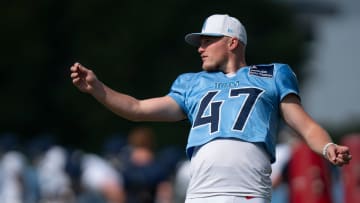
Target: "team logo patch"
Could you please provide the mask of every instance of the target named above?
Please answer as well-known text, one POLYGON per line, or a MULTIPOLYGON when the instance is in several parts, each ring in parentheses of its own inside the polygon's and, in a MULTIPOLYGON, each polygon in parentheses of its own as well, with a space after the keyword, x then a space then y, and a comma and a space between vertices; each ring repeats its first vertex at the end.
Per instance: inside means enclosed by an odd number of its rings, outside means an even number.
POLYGON ((262 77, 266 77, 270 78, 273 77, 273 73, 274 65, 260 65, 256 66, 254 65, 250 67, 249 75, 250 73, 250 75, 254 75, 262 77))

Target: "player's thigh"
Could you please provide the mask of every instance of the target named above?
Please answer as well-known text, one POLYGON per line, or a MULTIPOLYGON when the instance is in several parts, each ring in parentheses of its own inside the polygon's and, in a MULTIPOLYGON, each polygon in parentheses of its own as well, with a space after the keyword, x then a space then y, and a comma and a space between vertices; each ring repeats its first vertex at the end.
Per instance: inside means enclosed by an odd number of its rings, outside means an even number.
POLYGON ((250 198, 235 196, 214 196, 212 197, 199 198, 187 199, 186 198, 185 203, 270 203, 270 201, 264 198, 260 198, 254 197, 255 198, 250 198))

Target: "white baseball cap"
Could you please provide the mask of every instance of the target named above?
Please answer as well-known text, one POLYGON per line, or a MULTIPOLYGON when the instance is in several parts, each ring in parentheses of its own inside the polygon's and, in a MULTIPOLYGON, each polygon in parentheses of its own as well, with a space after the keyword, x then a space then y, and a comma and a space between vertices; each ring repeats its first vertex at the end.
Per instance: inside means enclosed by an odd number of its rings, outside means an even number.
POLYGON ((209 16, 205 21, 203 25, 201 33, 191 33, 186 35, 185 37, 185 41, 191 45, 195 46, 199 46, 200 44, 200 40, 201 36, 209 36, 220 37, 225 36, 234 37, 238 39, 245 45, 247 44, 247 36, 245 28, 238 19, 237 19, 226 14, 215 14, 210 16, 209 16))

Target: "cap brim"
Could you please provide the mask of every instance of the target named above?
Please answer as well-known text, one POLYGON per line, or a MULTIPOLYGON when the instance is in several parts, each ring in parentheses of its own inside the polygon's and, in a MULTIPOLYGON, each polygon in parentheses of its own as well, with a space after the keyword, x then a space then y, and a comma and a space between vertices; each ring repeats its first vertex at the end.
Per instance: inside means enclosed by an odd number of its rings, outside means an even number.
POLYGON ((200 42, 201 36, 205 36, 220 37, 224 36, 224 35, 217 33, 190 33, 185 36, 185 41, 189 44, 193 46, 197 46, 196 47, 200 46, 200 42))

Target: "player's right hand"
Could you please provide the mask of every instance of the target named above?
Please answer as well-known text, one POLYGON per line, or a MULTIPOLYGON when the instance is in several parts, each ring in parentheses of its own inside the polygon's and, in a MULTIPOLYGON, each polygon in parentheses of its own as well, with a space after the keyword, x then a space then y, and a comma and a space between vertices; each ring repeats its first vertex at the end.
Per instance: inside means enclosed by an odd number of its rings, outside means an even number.
POLYGON ((351 158, 352 160, 352 156, 350 153, 349 147, 334 144, 330 146, 329 147, 326 153, 326 158, 333 164, 337 166, 342 166, 350 163, 351 158))
POLYGON ((72 82, 80 91, 88 93, 92 93, 97 83, 99 82, 96 76, 93 72, 92 70, 88 69, 79 63, 77 62, 73 64, 70 69, 71 73, 70 78, 71 76, 72 82))

